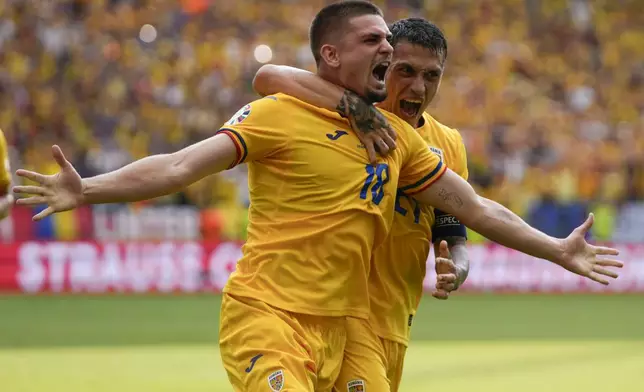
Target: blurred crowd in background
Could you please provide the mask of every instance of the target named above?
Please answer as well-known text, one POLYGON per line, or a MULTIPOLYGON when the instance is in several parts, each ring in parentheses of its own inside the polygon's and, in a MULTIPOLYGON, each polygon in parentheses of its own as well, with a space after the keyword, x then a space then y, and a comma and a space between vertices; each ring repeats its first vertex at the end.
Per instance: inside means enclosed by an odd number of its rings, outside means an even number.
MULTIPOLYGON (((566 236, 592 208, 598 220, 593 233, 597 239, 613 239, 622 216, 644 198, 644 18, 641 0, 374 0, 383 9, 388 22, 411 16, 421 16, 435 22, 447 35, 449 50, 446 71, 438 97, 428 110, 440 121, 461 131, 469 154, 471 182, 480 193, 500 202, 551 235, 566 236)), ((53 173, 57 170, 50 154, 51 143, 58 143, 83 177, 109 171, 149 154, 170 152, 211 135, 242 106, 257 98, 250 83, 260 65, 256 51, 258 44, 270 47, 270 62, 315 70, 308 43, 308 26, 315 12, 330 1, 314 0, 54 0, 34 2, 7 0, 0 2, 0 124, 10 144, 12 167, 24 167, 53 173), (141 29, 148 23, 155 29, 141 29)), ((148 203, 194 205, 205 211, 205 236, 208 224, 225 225, 228 237, 243 236, 248 200, 245 165, 205 179, 183 193, 148 203)))

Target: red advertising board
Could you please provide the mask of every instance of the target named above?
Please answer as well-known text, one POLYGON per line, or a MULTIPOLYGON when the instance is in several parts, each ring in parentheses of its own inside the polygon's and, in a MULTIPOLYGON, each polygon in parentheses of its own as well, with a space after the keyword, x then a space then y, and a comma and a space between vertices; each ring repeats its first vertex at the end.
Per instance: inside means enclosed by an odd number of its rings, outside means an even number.
MULTIPOLYGON (((34 293, 95 293, 118 292, 134 293, 167 292, 220 292, 241 255, 240 244, 234 243, 169 242, 23 242, 0 245, 0 291, 34 293)), ((471 273, 462 291, 519 292, 644 292, 644 245, 619 245, 620 257, 626 264, 619 279, 606 287, 577 276, 553 264, 526 256, 499 245, 470 245, 471 273)), ((425 287, 429 290, 434 284, 433 257, 429 257, 425 287)))

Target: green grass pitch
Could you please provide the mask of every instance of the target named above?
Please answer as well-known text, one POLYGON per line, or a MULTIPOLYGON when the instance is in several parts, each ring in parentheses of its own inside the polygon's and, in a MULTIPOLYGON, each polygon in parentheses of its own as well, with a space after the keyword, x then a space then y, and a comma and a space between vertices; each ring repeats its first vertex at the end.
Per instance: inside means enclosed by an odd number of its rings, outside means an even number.
MULTIPOLYGON (((535 392, 578 392, 644 391, 644 296, 618 295, 612 296, 458 295, 445 302, 425 298, 414 324, 413 339, 406 361, 402 392, 430 391, 535 392)), ((92 391, 100 392, 231 391, 217 351, 217 333, 220 296, 193 296, 0 296, 0 392, 69 392, 92 391)))

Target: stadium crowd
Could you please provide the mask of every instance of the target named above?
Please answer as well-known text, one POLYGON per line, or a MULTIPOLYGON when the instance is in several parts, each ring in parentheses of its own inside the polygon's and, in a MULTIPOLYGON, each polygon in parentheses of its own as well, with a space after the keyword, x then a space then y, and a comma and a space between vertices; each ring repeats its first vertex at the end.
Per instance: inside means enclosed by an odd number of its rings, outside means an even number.
MULTIPOLYGON (((563 237, 579 224, 591 206, 598 219, 593 234, 600 239, 610 239, 622 205, 644 199, 644 44, 644 19, 640 1, 528 0, 378 0, 389 21, 417 15, 434 21, 446 34, 450 48, 441 89, 430 111, 439 121, 460 130, 468 150, 471 182, 481 194, 501 202, 547 233, 563 237)), ((52 143, 58 143, 83 176, 106 172, 149 154, 172 151, 209 136, 244 104, 257 98, 250 83, 259 66, 254 49, 262 43, 272 48, 272 62, 314 70, 307 34, 311 17, 328 1, 318 0, 153 0, 54 0, 34 3, 12 0, 0 2, 0 124, 11 147, 12 166, 55 172, 49 149, 52 143), (153 31, 140 29, 145 23, 154 26, 153 31)), ((183 193, 154 203, 190 204, 211 211, 211 219, 228 222, 228 236, 242 235, 248 198, 244 165, 231 171, 205 179, 183 193)))

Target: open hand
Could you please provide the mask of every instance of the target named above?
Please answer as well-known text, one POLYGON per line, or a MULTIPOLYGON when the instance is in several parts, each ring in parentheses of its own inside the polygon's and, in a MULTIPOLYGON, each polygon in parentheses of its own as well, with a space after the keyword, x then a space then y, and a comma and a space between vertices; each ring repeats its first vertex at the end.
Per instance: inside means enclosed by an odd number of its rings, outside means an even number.
POLYGON ((449 293, 457 289, 458 274, 458 270, 450 255, 447 242, 443 240, 440 242, 439 249, 439 253, 435 260, 436 282, 435 289, 432 293, 432 296, 438 299, 445 300, 449 298, 449 293))
POLYGON ((59 146, 55 145, 52 148, 52 154, 56 162, 60 168, 59 172, 53 175, 44 175, 40 173, 24 170, 17 170, 16 174, 21 177, 27 178, 37 183, 37 185, 15 186, 13 189, 13 193, 29 195, 28 197, 17 200, 16 204, 30 206, 42 204, 48 205, 45 209, 33 217, 34 222, 40 220, 54 213, 70 210, 75 208, 82 204, 82 197, 83 187, 81 178, 69 161, 67 161, 59 146))
POLYGON ((585 236, 594 223, 594 215, 590 214, 586 221, 572 232, 563 242, 563 254, 561 258, 558 262, 562 267, 574 273, 588 278, 604 285, 608 285, 610 281, 606 278, 617 278, 619 274, 605 267, 623 268, 623 264, 620 260, 599 258, 601 256, 617 256, 619 251, 612 248, 591 245, 586 242, 585 236))

